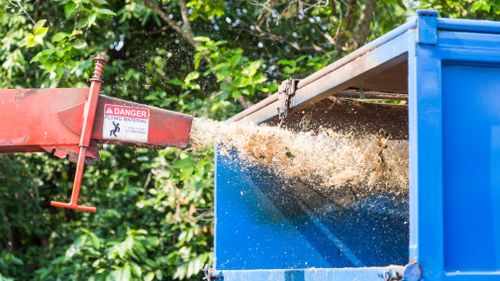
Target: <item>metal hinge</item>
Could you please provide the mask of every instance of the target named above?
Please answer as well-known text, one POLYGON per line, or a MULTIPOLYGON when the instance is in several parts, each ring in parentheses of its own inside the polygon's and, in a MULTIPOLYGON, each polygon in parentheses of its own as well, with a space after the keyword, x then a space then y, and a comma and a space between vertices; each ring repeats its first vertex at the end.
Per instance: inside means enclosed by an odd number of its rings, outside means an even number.
POLYGON ((278 90, 278 95, 279 107, 277 108, 278 114, 279 119, 282 120, 287 117, 288 113, 288 111, 291 107, 292 103, 292 99, 295 94, 295 92, 297 89, 298 82, 301 80, 297 79, 289 78, 281 83, 278 90))
POLYGON ((413 262, 411 262, 405 266, 403 276, 403 280, 408 281, 417 281, 422 280, 422 270, 421 266, 417 263, 413 262))

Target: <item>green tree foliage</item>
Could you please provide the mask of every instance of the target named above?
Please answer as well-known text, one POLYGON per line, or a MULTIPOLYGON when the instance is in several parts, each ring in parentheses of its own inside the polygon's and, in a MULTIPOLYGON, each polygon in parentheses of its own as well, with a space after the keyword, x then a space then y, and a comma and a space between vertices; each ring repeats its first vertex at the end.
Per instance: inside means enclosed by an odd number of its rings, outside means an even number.
POLYGON ((420 2, 422 8, 433 8, 439 10, 440 16, 444 17, 457 18, 479 19, 490 20, 500 20, 500 1, 496 0, 466 0, 462 1, 440 0, 424 0, 420 2))
MULTIPOLYGON (((92 57, 105 50, 110 61, 105 70, 103 94, 221 121, 276 90, 278 82, 292 76, 303 77, 402 23, 417 7, 412 1, 338 0, 323 1, 301 0, 284 1, 158 0, 54 0, 48 1, 0 0, 0 88, 39 87, 85 87, 92 71, 92 57)), ((200 280, 200 270, 211 264, 213 232, 213 150, 199 151, 168 149, 158 151, 105 145, 101 149, 101 161, 87 168, 81 201, 98 207, 98 213, 92 214, 51 208, 48 203, 53 199, 65 200, 69 197, 75 165, 48 155, 0 155, 0 280, 164 280, 181 279, 200 280)), ((439 8, 443 16, 498 19, 499 7, 495 0, 468 1, 426 0, 420 2, 423 7, 439 8)))

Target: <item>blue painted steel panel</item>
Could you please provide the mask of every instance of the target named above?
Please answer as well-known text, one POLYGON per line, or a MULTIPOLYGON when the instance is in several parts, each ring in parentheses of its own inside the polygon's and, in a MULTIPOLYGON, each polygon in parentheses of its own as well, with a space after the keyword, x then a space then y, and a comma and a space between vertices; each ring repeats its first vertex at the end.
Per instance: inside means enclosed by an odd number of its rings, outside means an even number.
POLYGON ((423 265, 425 277, 429 280, 439 280, 442 276, 443 256, 442 189, 442 174, 441 105, 441 86, 440 82, 441 66, 441 59, 436 55, 437 45, 423 45, 417 44, 409 53, 409 86, 409 120, 410 124, 409 133, 410 157, 410 201, 412 211, 410 215, 410 224, 414 225, 410 234, 412 242, 411 259, 423 265))
POLYGON ((416 42, 422 44, 436 44, 438 35, 437 34, 437 11, 433 10, 421 10, 417 12, 417 25, 418 27, 416 35, 416 42))
POLYGON ((410 258, 420 264, 423 269, 424 280, 465 280, 469 281, 500 280, 500 271, 496 263, 500 253, 497 247, 500 232, 493 231, 500 216, 491 206, 500 204, 500 198, 493 192, 486 194, 488 190, 497 191, 500 186, 496 183, 474 178, 474 171, 483 168, 490 174, 496 166, 492 162, 496 155, 490 145, 484 146, 492 140, 484 134, 475 136, 475 130, 490 126, 495 121, 484 112, 488 107, 482 107, 481 103, 490 103, 489 108, 495 108, 499 113, 498 100, 500 75, 491 65, 500 66, 500 26, 488 23, 487 27, 481 23, 480 33, 493 28, 492 34, 464 32, 474 30, 455 25, 457 21, 445 31, 439 31, 437 45, 410 44, 409 55, 410 186, 410 258), (476 146, 463 146, 468 142, 476 146), (452 27, 461 32, 451 32, 452 27), (467 167, 471 168, 467 174, 467 167))
POLYGON ((445 256, 445 271, 491 271, 500 270, 500 104, 500 66, 476 65, 469 65, 461 63, 445 63, 442 72, 443 157, 444 226, 445 256))
POLYGON ((261 281, 265 280, 268 281, 332 281, 344 280, 377 281, 382 281, 385 272, 391 271, 402 271, 402 268, 391 267, 381 268, 371 267, 373 268, 353 268, 331 269, 325 269, 321 268, 301 270, 247 270, 223 271, 224 281, 258 280, 261 281))
POLYGON ((444 18, 438 18, 438 29, 442 30, 455 31, 467 32, 478 33, 483 33, 500 34, 500 22, 496 21, 480 20, 453 19, 444 18))

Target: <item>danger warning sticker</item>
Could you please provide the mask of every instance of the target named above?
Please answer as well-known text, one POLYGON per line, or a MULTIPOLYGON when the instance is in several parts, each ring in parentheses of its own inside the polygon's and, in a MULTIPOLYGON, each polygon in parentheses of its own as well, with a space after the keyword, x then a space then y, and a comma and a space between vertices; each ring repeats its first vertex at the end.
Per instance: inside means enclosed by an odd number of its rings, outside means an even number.
POLYGON ((107 104, 105 104, 103 127, 103 139, 112 139, 135 142, 147 142, 148 140, 149 125, 150 113, 149 109, 145 108, 131 107, 107 104))

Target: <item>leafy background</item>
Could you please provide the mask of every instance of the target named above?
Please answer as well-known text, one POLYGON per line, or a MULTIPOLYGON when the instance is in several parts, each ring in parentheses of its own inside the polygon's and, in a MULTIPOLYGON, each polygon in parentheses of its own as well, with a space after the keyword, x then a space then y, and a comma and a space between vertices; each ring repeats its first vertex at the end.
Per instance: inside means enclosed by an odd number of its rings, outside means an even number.
MULTIPOLYGON (((436 8, 444 16, 465 18, 500 19, 500 3, 495 0, 429 0, 415 1, 335 0, 325 1, 291 0, 246 1, 240 0, 109 0, 0 0, 0 88, 55 87, 85 87, 92 70, 92 57, 105 50, 110 60, 105 69, 103 94, 208 118, 223 120, 275 91, 279 82, 289 77, 304 77, 402 23, 418 8, 436 8)), ((125 147, 103 146, 101 152, 101 161, 86 170, 81 201, 99 207, 96 215, 48 207, 51 199, 65 200, 69 198, 75 166, 70 163, 44 154, 0 156, 0 280, 167 280, 178 279, 201 280, 201 270, 211 264, 213 244, 213 151, 183 151, 171 148, 158 151, 125 147)))

